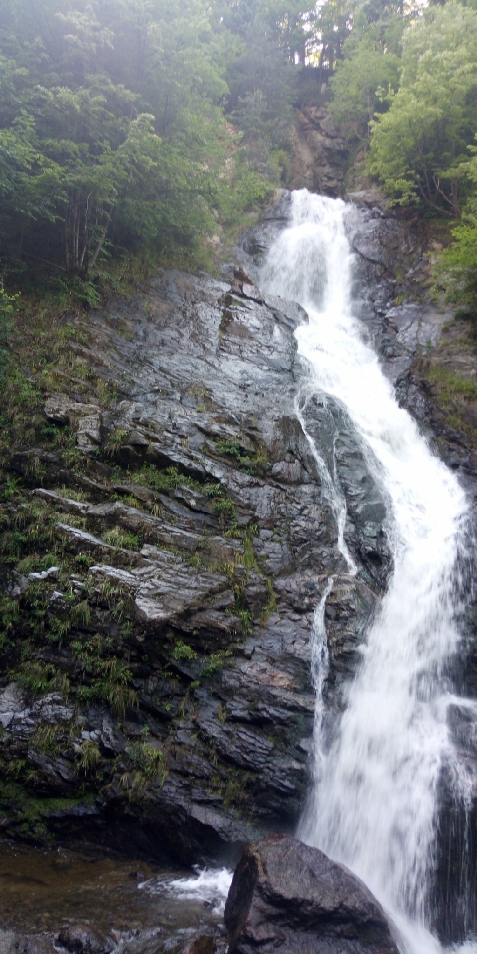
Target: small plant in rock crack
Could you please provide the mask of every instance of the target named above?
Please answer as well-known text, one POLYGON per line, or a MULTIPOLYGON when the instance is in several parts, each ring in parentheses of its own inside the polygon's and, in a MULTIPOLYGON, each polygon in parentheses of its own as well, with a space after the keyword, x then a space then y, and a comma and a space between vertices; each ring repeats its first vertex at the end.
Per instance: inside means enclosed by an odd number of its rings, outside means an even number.
POLYGON ((136 743, 128 749, 128 754, 131 761, 132 770, 125 772, 121 777, 119 781, 120 786, 127 794, 130 802, 140 802, 146 796, 149 786, 155 783, 162 787, 167 777, 168 772, 165 765, 162 751, 155 748, 149 743, 142 741, 136 743))
POLYGON ((241 443, 239 439, 235 438, 225 438, 216 442, 215 446, 217 451, 221 454, 234 458, 241 469, 250 474, 255 474, 257 469, 265 467, 268 463, 268 455, 263 445, 254 453, 249 452, 241 443))
POLYGON ((67 698, 70 690, 70 683, 67 674, 58 669, 53 663, 46 663, 40 660, 26 660, 22 664, 19 670, 16 674, 16 681, 31 693, 33 697, 38 697, 55 690, 59 692, 67 698))
POLYGON ((213 500, 213 508, 215 512, 222 516, 232 519, 235 517, 235 506, 234 501, 227 497, 219 497, 213 500))
POLYGON ((173 658, 177 661, 184 660, 191 661, 197 658, 197 654, 192 648, 192 647, 185 643, 181 640, 179 640, 174 647, 172 654, 173 658))
POLYGON ((110 433, 107 443, 105 445, 105 452, 113 455, 118 452, 121 446, 124 442, 130 430, 120 427, 110 433))
POLYGON ((77 763, 80 770, 86 775, 93 772, 100 761, 101 755, 98 745, 94 742, 89 740, 86 740, 81 743, 81 750, 78 757, 77 763))
POLYGON ((148 781, 156 779, 162 780, 165 772, 164 757, 162 750, 155 748, 155 746, 147 741, 143 740, 137 742, 127 750, 133 765, 142 772, 148 781))
POLYGON ((205 663, 201 668, 199 674, 200 678, 205 678, 210 677, 225 666, 231 664, 232 650, 223 650, 210 655, 205 663))
POLYGON ((105 542, 112 546, 124 549, 140 549, 143 544, 143 539, 138 535, 130 533, 119 528, 113 528, 102 535, 105 542))
POLYGON ((40 724, 29 739, 29 744, 30 748, 38 752, 48 754, 58 754, 60 746, 59 737, 62 730, 57 727, 46 724, 40 724))
POLYGON ((106 641, 98 634, 86 643, 78 641, 71 644, 71 648, 76 656, 82 676, 82 684, 78 687, 77 696, 79 703, 90 704, 94 702, 103 702, 109 705, 114 715, 123 719, 127 709, 138 705, 137 693, 132 686, 132 673, 122 660, 114 656, 107 655, 108 649, 106 641))

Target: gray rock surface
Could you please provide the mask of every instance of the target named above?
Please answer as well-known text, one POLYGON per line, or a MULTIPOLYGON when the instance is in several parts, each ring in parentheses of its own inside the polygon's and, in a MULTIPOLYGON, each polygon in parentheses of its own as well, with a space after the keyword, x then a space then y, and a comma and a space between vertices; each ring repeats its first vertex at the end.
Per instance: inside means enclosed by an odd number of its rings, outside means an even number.
POLYGON ((109 954, 115 946, 113 939, 103 934, 97 928, 86 923, 73 923, 62 927, 55 939, 56 944, 65 949, 73 954, 109 954))
MULTIPOLYGON (((79 466, 72 467, 59 450, 12 448, 9 466, 52 525, 59 554, 58 573, 14 578, 20 634, 29 632, 29 618, 43 599, 45 639, 34 637, 35 665, 50 673, 61 701, 53 703, 45 691, 37 701, 27 686, 0 686, 0 713, 7 732, 2 744, 7 765, 21 760, 41 797, 72 800, 41 815, 50 836, 106 843, 159 856, 169 853, 188 862, 228 853, 235 858, 243 844, 263 833, 294 827, 308 786, 314 702, 310 676, 310 635, 315 607, 331 573, 336 577, 327 608, 332 662, 325 692, 328 724, 342 707, 345 684, 353 675, 359 645, 390 568, 384 532, 385 508, 345 416, 337 407, 324 417, 322 407, 310 402, 306 423, 326 455, 338 447, 337 461, 349 510, 346 538, 361 571, 353 580, 336 545, 335 517, 322 489, 318 467, 295 415, 294 402, 303 371, 297 358, 293 331, 305 317, 298 305, 265 298, 258 289, 253 269, 233 271, 232 285, 175 271, 161 273, 135 297, 92 312, 77 328, 95 344, 88 359, 116 400, 104 406, 86 397, 81 405, 67 391, 47 399, 44 415, 59 428, 70 427, 79 466), (101 419, 100 440, 93 455, 83 446, 79 422, 89 420, 95 407, 101 419), (66 636, 52 638, 60 625, 66 636)), ((11 808, 2 822, 12 836, 20 830, 25 817, 11 808)), ((264 229, 277 228, 275 212, 264 229)))
POLYGON ((225 908, 225 924, 227 928, 230 954, 250 954, 254 951, 308 954, 318 951, 323 954, 398 954, 398 949, 381 906, 362 883, 344 867, 333 862, 320 851, 291 838, 275 836, 247 846, 236 869, 225 908))
POLYGON ((307 188, 311 191, 335 197, 343 194, 343 178, 346 167, 349 150, 348 142, 342 138, 330 119, 326 107, 310 104, 297 111, 294 138, 294 156, 290 187, 294 189, 307 188))
POLYGON ((25 935, 15 931, 2 929, 0 927, 0 954, 54 954, 55 949, 51 943, 45 938, 41 936, 29 935, 25 935))

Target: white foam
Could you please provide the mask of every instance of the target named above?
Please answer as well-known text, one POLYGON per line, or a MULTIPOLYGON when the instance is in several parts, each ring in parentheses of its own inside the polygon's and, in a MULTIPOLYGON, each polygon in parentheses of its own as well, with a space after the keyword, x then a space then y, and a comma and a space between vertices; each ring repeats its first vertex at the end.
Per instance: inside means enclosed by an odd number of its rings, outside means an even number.
POLYGON ((234 873, 227 868, 215 869, 193 866, 196 873, 193 877, 174 879, 166 881, 154 879, 142 882, 137 886, 141 890, 145 890, 152 894, 166 895, 171 898, 175 898, 179 901, 207 902, 215 914, 219 915, 223 914, 228 893, 234 873))

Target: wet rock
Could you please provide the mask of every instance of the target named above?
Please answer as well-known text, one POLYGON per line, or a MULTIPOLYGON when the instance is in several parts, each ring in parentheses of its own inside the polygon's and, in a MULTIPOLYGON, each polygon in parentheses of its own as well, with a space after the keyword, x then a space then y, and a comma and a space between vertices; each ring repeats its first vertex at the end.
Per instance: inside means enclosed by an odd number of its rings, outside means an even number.
POLYGON ((37 789, 39 793, 44 794, 54 793, 59 795, 71 792, 75 790, 77 782, 75 767, 72 762, 60 756, 52 757, 29 748, 28 753, 29 762, 37 769, 38 773, 37 789))
POLYGON ((208 934, 195 931, 184 930, 169 936, 164 936, 162 932, 158 931, 148 937, 127 941, 121 946, 125 954, 226 954, 227 948, 225 941, 218 932, 208 934))
POLYGON ((311 191, 331 196, 340 196, 343 191, 343 179, 348 151, 348 145, 331 122, 326 108, 315 105, 307 105, 297 113, 294 141, 294 157, 291 184, 292 189, 307 188, 311 191))
POLYGON ((44 412, 49 421, 60 424, 66 424, 78 418, 83 418, 93 414, 99 413, 99 408, 97 405, 80 403, 73 401, 65 394, 56 394, 49 397, 45 403, 44 412))
MULTIPOLYGON (((40 638, 34 648, 42 667, 51 667, 69 687, 69 697, 54 701, 48 691, 38 699, 10 690, 0 696, 0 717, 7 729, 2 743, 7 764, 23 762, 45 797, 62 798, 66 804, 41 814, 48 835, 164 857, 168 853, 188 864, 220 855, 236 859, 245 843, 273 830, 293 830, 309 783, 315 702, 310 673, 310 637, 315 609, 331 575, 336 576, 325 616, 330 634, 330 662, 325 701, 329 714, 340 709, 347 681, 353 677, 358 648, 386 571, 382 505, 364 456, 350 435, 351 423, 336 409, 329 419, 317 405, 310 408, 310 427, 332 466, 335 437, 341 439, 338 467, 349 510, 346 537, 359 574, 354 583, 337 545, 336 517, 322 485, 322 474, 295 413, 296 389, 304 370, 296 358, 295 327, 306 319, 301 307, 260 293, 254 261, 228 283, 171 270, 160 273, 137 296, 93 310, 84 331, 93 335, 100 374, 122 398, 100 410, 102 442, 94 455, 86 452, 78 472, 70 471, 59 450, 14 448, 8 466, 53 513, 71 514, 55 524, 72 591, 49 578, 34 581, 44 591, 47 628, 59 617, 70 635, 62 643, 40 638), (87 499, 74 502, 63 487, 79 488, 87 499), (92 799, 79 798, 86 782, 92 799), (128 337, 117 333, 126 321, 128 337)), ((79 432, 79 423, 97 412, 56 396, 47 409, 79 432)), ((254 238, 262 246, 284 222, 289 197, 285 192, 254 238)), ((22 613, 27 613, 34 582, 15 577, 22 613)), ((7 824, 7 830, 16 833, 23 819, 7 824)))
POLYGON ((4 690, 0 692, 0 722, 4 729, 8 728, 13 722, 16 717, 21 719, 27 707, 24 698, 23 694, 19 686, 15 683, 10 683, 4 690))
POLYGON ((15 931, 0 929, 0 954, 54 954, 55 949, 46 938, 39 936, 22 934, 15 931))
POLYGON ((63 425, 70 424, 77 433, 77 446, 85 454, 91 453, 101 442, 101 413, 97 405, 74 402, 65 394, 57 394, 48 398, 44 408, 44 413, 48 420, 56 424, 63 425))
POLYGON ((109 954, 115 946, 113 940, 102 933, 92 925, 83 923, 79 923, 65 926, 61 928, 55 940, 57 944, 73 954, 109 954))
POLYGON ((328 954, 398 954, 398 948, 382 909, 363 883, 344 867, 333 862, 320 851, 288 837, 276 836, 247 846, 236 869, 226 904, 225 919, 231 954, 250 954, 254 951, 266 952, 281 951, 285 954, 319 951, 328 954))

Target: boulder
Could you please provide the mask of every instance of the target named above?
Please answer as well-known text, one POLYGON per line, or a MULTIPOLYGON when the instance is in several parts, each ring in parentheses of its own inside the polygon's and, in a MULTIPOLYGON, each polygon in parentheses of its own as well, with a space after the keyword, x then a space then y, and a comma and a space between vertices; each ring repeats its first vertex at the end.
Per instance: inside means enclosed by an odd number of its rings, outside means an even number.
POLYGON ((343 866, 332 861, 320 851, 290 837, 277 835, 251 844, 245 850, 235 872, 225 908, 225 923, 228 933, 230 954, 251 954, 255 951, 285 954, 388 954, 398 954, 398 949, 382 908, 362 882, 343 866))
POLYGON ((108 937, 91 925, 86 923, 77 923, 62 927, 56 939, 57 944, 73 954, 110 954, 115 945, 111 938, 108 937))

